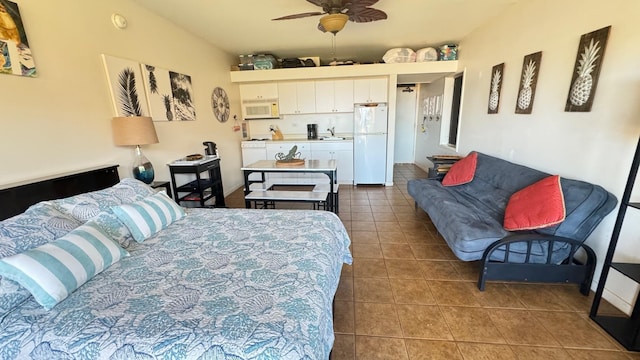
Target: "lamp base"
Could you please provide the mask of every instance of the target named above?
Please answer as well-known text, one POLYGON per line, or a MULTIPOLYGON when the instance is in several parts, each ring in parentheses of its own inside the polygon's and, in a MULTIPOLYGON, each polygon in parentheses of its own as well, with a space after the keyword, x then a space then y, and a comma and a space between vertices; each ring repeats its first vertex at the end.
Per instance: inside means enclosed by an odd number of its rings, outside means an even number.
POLYGON ((135 152, 134 160, 132 168, 134 178, 143 182, 149 185, 154 179, 154 170, 152 165, 148 159, 143 155, 141 151, 140 146, 137 146, 135 152))

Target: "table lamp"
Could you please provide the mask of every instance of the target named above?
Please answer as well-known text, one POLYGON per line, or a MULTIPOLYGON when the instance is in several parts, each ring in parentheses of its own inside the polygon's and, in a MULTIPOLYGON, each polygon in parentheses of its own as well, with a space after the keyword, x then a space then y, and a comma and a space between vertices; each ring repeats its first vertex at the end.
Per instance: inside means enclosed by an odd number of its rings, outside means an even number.
POLYGON ((142 153, 140 146, 143 145, 158 143, 156 131, 151 117, 137 116, 131 116, 129 117, 113 117, 112 122, 113 138, 115 145, 122 146, 136 146, 134 162, 132 167, 134 178, 149 184, 154 180, 154 170, 152 164, 142 153))

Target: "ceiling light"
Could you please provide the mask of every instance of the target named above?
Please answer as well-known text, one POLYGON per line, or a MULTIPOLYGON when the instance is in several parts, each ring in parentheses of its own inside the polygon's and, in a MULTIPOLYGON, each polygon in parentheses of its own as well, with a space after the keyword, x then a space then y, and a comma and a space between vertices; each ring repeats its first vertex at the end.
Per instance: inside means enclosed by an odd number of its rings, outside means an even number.
POLYGON ((348 15, 339 13, 341 14, 332 14, 326 15, 320 18, 320 23, 325 30, 334 34, 334 35, 343 29, 346 23, 349 19, 348 15))

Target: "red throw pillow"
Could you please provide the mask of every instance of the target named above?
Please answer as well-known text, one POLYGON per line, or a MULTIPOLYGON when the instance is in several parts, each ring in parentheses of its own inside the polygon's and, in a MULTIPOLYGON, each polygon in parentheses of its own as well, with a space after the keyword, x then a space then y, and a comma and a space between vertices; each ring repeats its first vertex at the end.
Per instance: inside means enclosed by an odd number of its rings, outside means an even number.
POLYGON ((565 218, 566 214, 564 198, 560 182, 560 176, 554 175, 545 178, 518 191, 511 196, 505 210, 504 225, 504 229, 509 231, 538 229, 555 225, 561 223, 565 218))
POLYGON ((473 180, 476 168, 477 162, 477 152, 473 152, 468 155, 462 159, 453 164, 442 180, 442 186, 455 186, 465 184, 470 182, 473 180))

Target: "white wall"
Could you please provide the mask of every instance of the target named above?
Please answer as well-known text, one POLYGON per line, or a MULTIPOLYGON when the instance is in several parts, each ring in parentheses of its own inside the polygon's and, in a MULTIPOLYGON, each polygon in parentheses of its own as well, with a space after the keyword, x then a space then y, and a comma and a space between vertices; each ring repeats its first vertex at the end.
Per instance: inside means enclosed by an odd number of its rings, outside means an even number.
POLYGON ((96 1, 69 0, 47 1, 33 1, 17 0, 37 69, 38 77, 28 78, 10 75, 0 75, 0 160, 3 170, 0 174, 0 185, 52 174, 105 164, 119 164, 120 177, 131 177, 132 148, 113 146, 110 121, 114 114, 101 57, 102 53, 146 63, 191 75, 197 120, 190 122, 155 122, 160 144, 144 146, 144 152, 156 168, 156 179, 169 180, 167 163, 188 154, 203 152, 202 140, 217 142, 222 158, 223 184, 227 193, 241 185, 240 133, 231 131, 233 121, 222 124, 215 120, 210 104, 211 91, 217 86, 224 87, 231 98, 231 114, 239 114, 239 94, 237 85, 230 83, 229 68, 237 59, 142 8, 133 2, 124 0, 96 1), (125 15, 130 25, 124 30, 116 29, 111 22, 111 15, 115 12, 125 15))
MULTIPOLYGON (((640 57, 640 23, 636 20, 640 10, 640 2, 636 0, 538 0, 519 3, 487 25, 475 31, 460 44, 460 69, 466 69, 459 149, 462 154, 477 150, 551 173, 599 184, 620 198, 622 194, 640 131, 640 69, 637 62, 640 57), (564 112, 580 36, 608 25, 612 26, 595 98, 591 112, 581 113, 564 112), (542 59, 532 115, 516 115, 515 110, 520 73, 524 56, 542 50, 542 59), (491 67, 505 61, 504 79, 499 114, 487 115, 491 67)), ((640 262, 637 245, 640 222, 629 217, 627 229, 621 237, 616 259, 620 261, 640 262)), ((626 311, 634 300, 636 286, 616 275, 607 284, 607 297, 626 311)), ((598 281, 600 266, 605 256, 617 209, 595 231, 587 242, 598 254, 599 267, 594 280, 598 281)))

